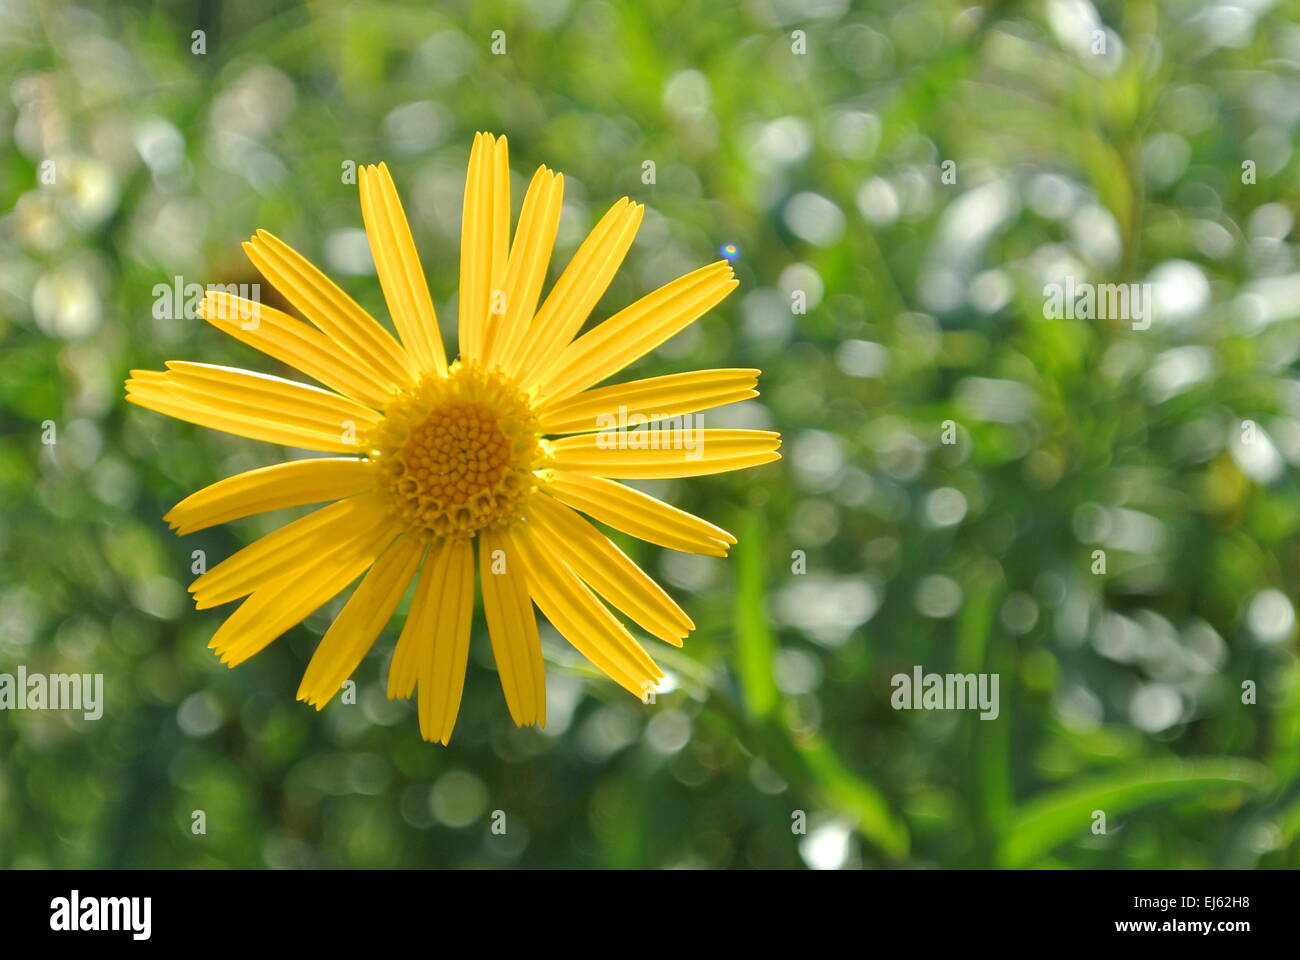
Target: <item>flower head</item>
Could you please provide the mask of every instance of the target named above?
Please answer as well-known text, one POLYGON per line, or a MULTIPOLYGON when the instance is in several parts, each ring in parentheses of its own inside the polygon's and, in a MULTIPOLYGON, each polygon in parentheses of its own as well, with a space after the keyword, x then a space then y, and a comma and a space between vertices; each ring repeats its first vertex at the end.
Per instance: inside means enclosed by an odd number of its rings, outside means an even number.
POLYGON ((478 133, 470 156, 462 225, 457 360, 449 363, 409 225, 385 164, 360 170, 361 212, 396 337, 295 250, 263 230, 243 245, 252 263, 309 322, 222 291, 209 291, 201 311, 209 323, 323 384, 318 387, 240 369, 175 360, 164 371, 131 371, 127 400, 181 420, 290 447, 340 455, 286 461, 220 480, 178 503, 165 517, 180 535, 274 509, 332 501, 249 545, 200 576, 190 587, 199 610, 242 599, 209 643, 230 667, 248 659, 359 578, 360 583, 330 626, 307 667, 297 696, 320 709, 339 691, 411 588, 415 591, 388 670, 389 697, 417 695, 422 736, 447 743, 462 696, 477 576, 494 655, 511 717, 519 725, 545 723, 545 687, 534 603, 569 642, 627 691, 643 697, 664 675, 611 608, 654 636, 678 647, 695 625, 673 600, 587 518, 666 548, 723 557, 735 539, 723 529, 618 482, 623 479, 685 477, 739 469, 778 459, 779 436, 767 431, 706 429, 688 421, 697 412, 755 396, 756 369, 704 370, 596 387, 706 313, 737 285, 724 260, 679 278, 581 333, 632 242, 644 208, 623 198, 598 222, 538 307, 558 224, 564 179, 542 166, 531 182, 511 241, 507 139, 478 133))

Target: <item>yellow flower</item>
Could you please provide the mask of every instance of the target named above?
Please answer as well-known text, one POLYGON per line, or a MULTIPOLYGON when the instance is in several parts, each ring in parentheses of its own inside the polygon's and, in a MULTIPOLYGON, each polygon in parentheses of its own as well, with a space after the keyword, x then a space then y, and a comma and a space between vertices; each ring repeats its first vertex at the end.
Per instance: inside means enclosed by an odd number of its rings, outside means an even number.
POLYGON ((704 315, 738 285, 724 260, 686 274, 579 335, 632 243, 644 208, 624 197, 610 209, 589 234, 538 309, 561 209, 563 177, 542 166, 532 178, 511 243, 507 139, 478 133, 471 152, 464 199, 459 287, 459 360, 448 363, 430 295, 402 206, 385 164, 359 171, 360 206, 381 286, 400 342, 312 264, 272 234, 261 230, 243 246, 252 263, 314 327, 277 310, 219 291, 208 291, 201 313, 210 324, 317 380, 327 389, 233 368, 172 360, 165 371, 131 371, 127 400, 177 419, 276 444, 350 456, 298 459, 234 475, 190 495, 164 517, 180 535, 280 507, 335 501, 254 542, 198 577, 190 587, 199 610, 245 598, 209 643, 230 667, 251 657, 365 573, 311 658, 297 696, 320 709, 342 688, 414 581, 418 581, 387 675, 389 698, 417 696, 423 738, 448 743, 461 702, 474 601, 475 558, 492 648, 511 717, 517 725, 545 723, 543 666, 533 603, 571 644, 625 689, 642 698, 664 675, 609 607, 660 639, 678 647, 695 625, 670 596, 581 514, 642 540, 681 551, 724 557, 735 538, 718 527, 616 481, 621 479, 690 477, 751 467, 779 458, 776 432, 700 428, 686 415, 755 396, 757 369, 706 370, 594 387, 704 315), (637 432, 610 429, 648 421, 637 432))

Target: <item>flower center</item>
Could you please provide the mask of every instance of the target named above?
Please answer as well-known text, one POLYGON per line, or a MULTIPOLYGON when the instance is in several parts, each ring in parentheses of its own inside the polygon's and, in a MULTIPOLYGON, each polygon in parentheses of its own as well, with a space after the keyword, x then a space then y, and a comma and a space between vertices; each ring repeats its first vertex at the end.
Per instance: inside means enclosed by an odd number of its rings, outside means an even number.
POLYGON ((456 361, 445 376, 425 375, 413 389, 392 403, 367 440, 371 458, 379 470, 379 488, 389 496, 395 515, 414 533, 427 539, 457 539, 471 536, 481 529, 506 526, 521 517, 526 500, 536 487, 534 471, 545 467, 545 445, 537 434, 535 418, 524 394, 497 373, 456 361))

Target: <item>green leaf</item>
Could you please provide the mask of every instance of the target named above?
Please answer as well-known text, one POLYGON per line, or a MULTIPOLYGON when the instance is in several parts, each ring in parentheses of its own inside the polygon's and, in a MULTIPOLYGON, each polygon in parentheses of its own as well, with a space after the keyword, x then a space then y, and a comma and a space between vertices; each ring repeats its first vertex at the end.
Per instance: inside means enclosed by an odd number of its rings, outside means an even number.
POLYGON ((1039 796, 1022 807, 1002 839, 999 850, 999 863, 1005 867, 1023 867, 1034 863, 1062 843, 1084 836, 1091 826, 1093 810, 1103 810, 1109 819, 1143 807, 1172 800, 1202 796, 1225 789, 1242 788, 1253 791, 1265 788, 1273 779, 1266 768, 1254 762, 1230 758, 1200 758, 1192 760, 1166 760, 1149 762, 1108 775, 1079 786, 1068 786, 1039 796))
POLYGON ((816 777, 823 794, 830 803, 852 816, 860 833, 875 844, 891 859, 900 860, 907 855, 909 847, 908 831, 902 822, 893 816, 883 796, 877 788, 845 767, 833 749, 822 740, 816 739, 800 747, 803 758, 816 777))
POLYGON ((1275 820, 1279 833, 1278 849, 1288 849, 1300 836, 1300 798, 1298 798, 1279 813, 1275 820))
POLYGON ((1290 665, 1284 672, 1278 683, 1280 704, 1274 716, 1273 723, 1274 731, 1270 753, 1270 765, 1284 782, 1295 783, 1300 777, 1300 666, 1290 665))
POLYGON ((742 534, 736 547, 737 579, 735 617, 736 667, 745 707, 752 718, 771 717, 779 704, 779 694, 774 671, 776 648, 766 615, 763 576, 764 534, 762 515, 755 509, 746 518, 742 534))
POLYGON ((909 841, 906 826, 893 816, 882 793, 871 783, 850 769, 823 738, 815 736, 794 737, 784 718, 783 701, 775 677, 776 644, 766 616, 762 561, 766 549, 762 511, 754 508, 744 519, 736 553, 738 580, 734 616, 737 673, 746 711, 768 762, 797 788, 851 820, 860 834, 892 860, 900 860, 907 855, 909 841))

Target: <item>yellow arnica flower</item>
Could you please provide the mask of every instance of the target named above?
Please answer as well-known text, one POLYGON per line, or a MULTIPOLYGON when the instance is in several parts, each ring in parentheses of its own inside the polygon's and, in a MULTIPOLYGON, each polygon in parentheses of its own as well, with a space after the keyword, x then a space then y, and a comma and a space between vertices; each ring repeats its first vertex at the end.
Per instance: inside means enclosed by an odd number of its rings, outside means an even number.
POLYGON ((250 544, 197 578, 190 588, 199 610, 243 599, 209 643, 230 667, 242 663, 364 575, 310 659, 297 697, 321 709, 358 666, 414 581, 413 597, 387 673, 389 698, 417 696, 421 734, 447 744, 461 703, 477 576, 493 652, 510 714, 518 726, 545 723, 543 664, 533 603, 571 644, 623 688, 642 698, 664 675, 610 607, 662 641, 679 646, 695 625, 676 602, 587 518, 665 548, 722 557, 736 540, 725 530, 618 482, 622 479, 690 477, 746 468, 778 459, 779 435, 769 431, 699 428, 686 415, 756 396, 757 369, 704 370, 596 387, 712 309, 738 284, 725 260, 689 273, 579 334, 632 244, 644 207, 622 198, 597 223, 540 304, 561 209, 563 177, 542 166, 531 179, 512 241, 507 139, 478 133, 470 155, 462 221, 458 330, 460 358, 448 363, 432 301, 403 208, 385 164, 359 171, 361 209, 378 276, 398 339, 306 259, 265 230, 243 245, 254 266, 310 323, 226 292, 208 291, 201 314, 210 324, 322 383, 324 388, 225 366, 172 360, 165 371, 134 370, 126 384, 128 401, 180 420, 289 447, 342 455, 286 461, 226 478, 184 499, 164 517, 180 535, 283 507, 334 501, 250 544), (609 428, 650 423, 630 432, 609 428))

